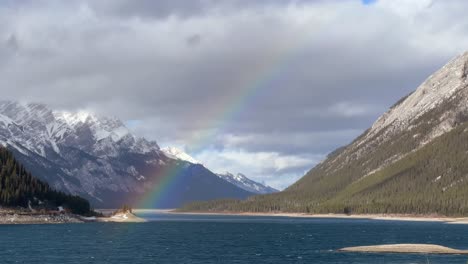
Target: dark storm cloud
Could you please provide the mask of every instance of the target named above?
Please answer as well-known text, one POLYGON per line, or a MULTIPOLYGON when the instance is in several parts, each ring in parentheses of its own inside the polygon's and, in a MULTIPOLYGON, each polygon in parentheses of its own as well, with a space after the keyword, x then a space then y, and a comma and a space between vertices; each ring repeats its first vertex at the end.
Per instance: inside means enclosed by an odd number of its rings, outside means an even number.
POLYGON ((275 177, 274 182, 282 186, 296 178, 337 146, 346 144, 363 131, 394 102, 416 88, 418 84, 452 57, 468 48, 468 22, 465 18, 466 1, 397 1, 383 0, 364 6, 361 1, 290 1, 268 0, 263 1, 205 0, 183 1, 75 0, 71 1, 41 0, 0 3, 0 88, 7 99, 45 102, 55 108, 71 110, 86 109, 117 116, 129 121, 137 132, 165 144, 176 144, 198 152, 199 159, 219 158, 207 162, 216 169, 234 168, 258 179, 275 177))

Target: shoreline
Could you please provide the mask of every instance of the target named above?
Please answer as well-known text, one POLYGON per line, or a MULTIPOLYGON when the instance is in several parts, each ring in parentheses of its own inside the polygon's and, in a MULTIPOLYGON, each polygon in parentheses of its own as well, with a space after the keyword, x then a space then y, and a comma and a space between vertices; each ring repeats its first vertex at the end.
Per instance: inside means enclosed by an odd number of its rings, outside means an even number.
MULTIPOLYGON (((401 221, 424 222, 440 222, 450 224, 468 224, 468 217, 452 217, 446 216, 424 215, 414 215, 392 214, 362 214, 356 215, 334 214, 317 214, 295 213, 263 213, 241 212, 178 212, 174 210, 168 210, 165 212, 169 214, 194 215, 209 215, 232 216, 251 216, 274 217, 306 218, 314 219, 323 218, 346 219, 376 220, 389 221, 401 221)), ((143 211, 148 211, 151 209, 140 209, 143 211)))
POLYGON ((235 216, 281 217, 292 218, 319 219, 329 218, 332 219, 365 220, 396 221, 421 222, 436 222, 448 224, 468 224, 468 217, 454 217, 431 215, 414 215, 392 214, 362 214, 356 215, 334 214, 317 214, 295 213, 282 213, 278 212, 274 213, 233 212, 179 212, 174 209, 133 209, 134 213, 120 213, 112 216, 96 217, 87 217, 69 214, 34 213, 30 212, 10 210, 0 211, 0 225, 11 224, 56 224, 79 223, 90 223, 94 222, 103 223, 141 223, 149 221, 138 216, 138 213, 153 213, 177 215, 235 216))
POLYGON ((18 211, 13 211, 1 212, 0 210, 0 225, 6 225, 29 224, 59 224, 78 223, 82 223, 86 222, 81 216, 70 214, 61 214, 39 213, 30 213, 18 211))
POLYGON ((33 212, 25 210, 15 209, 0 209, 0 225, 13 225, 58 224, 72 224, 100 222, 106 223, 110 222, 119 223, 139 223, 146 222, 146 220, 131 213, 118 213, 118 214, 101 217, 88 217, 67 213, 41 212, 33 212))

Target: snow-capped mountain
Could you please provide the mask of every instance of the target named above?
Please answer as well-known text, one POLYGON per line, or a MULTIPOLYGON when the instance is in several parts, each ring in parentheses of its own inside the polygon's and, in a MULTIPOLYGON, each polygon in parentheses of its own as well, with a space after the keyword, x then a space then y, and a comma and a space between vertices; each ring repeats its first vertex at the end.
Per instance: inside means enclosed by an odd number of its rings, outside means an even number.
POLYGON ((154 142, 150 142, 143 138, 135 138, 121 121, 116 118, 98 117, 85 112, 72 113, 49 110, 45 105, 37 104, 21 104, 13 102, 0 102, 0 122, 3 122, 4 126, 0 134, 0 142, 4 144, 15 145, 19 145, 45 158, 52 153, 47 153, 48 150, 60 154, 60 145, 73 146, 96 156, 116 156, 123 148, 135 153, 159 152, 159 146, 154 142))
POLYGON ((0 143, 12 150, 18 160, 36 176, 44 180, 57 189, 87 198, 97 207, 112 207, 134 202, 157 187, 168 167, 177 168, 170 171, 177 171, 181 179, 170 193, 171 197, 157 206, 162 207, 175 207, 192 200, 203 200, 221 198, 244 198, 252 194, 225 181, 221 181, 216 175, 201 165, 189 163, 179 158, 171 157, 160 149, 157 143, 132 134, 120 119, 99 116, 86 112, 76 112, 53 111, 43 104, 25 103, 2 101, 0 105, 0 143))
MULTIPOLYGON (((263 184, 254 181, 248 178, 244 174, 238 173, 237 175, 227 172, 223 173, 217 173, 216 175, 222 179, 235 185, 242 189, 252 193, 259 194, 264 194, 278 192, 278 190, 263 184)), ((167 147, 160 149, 167 157, 180 160, 189 162, 193 164, 203 164, 183 151, 177 148, 173 147, 167 147)))
POLYGON ((258 194, 265 194, 278 192, 279 191, 269 186, 259 183, 248 178, 244 175, 240 173, 236 175, 233 174, 229 172, 224 172, 226 173, 217 173, 217 176, 247 191, 258 194))
POLYGON ((165 147, 167 148, 162 148, 161 150, 164 154, 170 158, 189 162, 193 164, 202 164, 191 156, 179 149, 174 147, 165 147))

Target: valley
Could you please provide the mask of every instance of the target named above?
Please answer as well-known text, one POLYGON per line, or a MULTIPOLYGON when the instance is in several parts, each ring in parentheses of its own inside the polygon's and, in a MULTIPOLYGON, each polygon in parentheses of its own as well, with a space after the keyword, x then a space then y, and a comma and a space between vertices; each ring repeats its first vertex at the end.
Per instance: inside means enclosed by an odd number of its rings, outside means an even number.
POLYGON ((400 100, 384 114, 365 132, 350 144, 333 152, 323 161, 311 170, 301 179, 280 193, 270 194, 251 197, 244 201, 233 199, 194 203, 184 206, 181 211, 230 212, 296 212, 314 214, 409 214, 418 215, 427 214, 453 216, 468 215, 468 162, 466 153, 468 152, 468 110, 467 106, 468 98, 468 52, 458 56, 428 78, 414 92, 400 100))

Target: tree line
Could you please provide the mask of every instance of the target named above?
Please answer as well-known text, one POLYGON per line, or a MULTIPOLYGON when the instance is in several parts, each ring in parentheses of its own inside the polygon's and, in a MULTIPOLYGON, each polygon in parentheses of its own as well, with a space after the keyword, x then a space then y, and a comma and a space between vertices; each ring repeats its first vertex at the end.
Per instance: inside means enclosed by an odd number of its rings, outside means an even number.
POLYGON ((78 196, 67 194, 63 192, 55 190, 46 183, 32 176, 32 174, 26 170, 26 168, 16 160, 11 152, 6 147, 0 147, 0 205, 7 207, 21 207, 25 208, 32 206, 47 209, 56 209, 59 205, 75 214, 85 215, 91 213, 90 205, 88 201, 78 196))
MULTIPOLYGON (((304 178, 284 191, 276 194, 253 196, 246 200, 220 200, 187 204, 179 210, 188 211, 274 212, 327 213, 362 214, 412 214, 416 215, 427 214, 462 216, 468 216, 468 126, 467 117, 459 114, 456 118, 457 127, 418 149, 421 139, 413 135, 420 135, 422 139, 433 127, 439 114, 433 112, 414 122, 417 126, 410 131, 403 132, 389 141, 364 150, 368 154, 353 158, 354 152, 339 157, 334 152, 328 160, 310 171, 304 178), (392 157, 400 155, 406 153, 403 157, 373 172, 372 171, 388 161, 392 157)), ((437 109, 442 112, 448 109, 437 109)))

